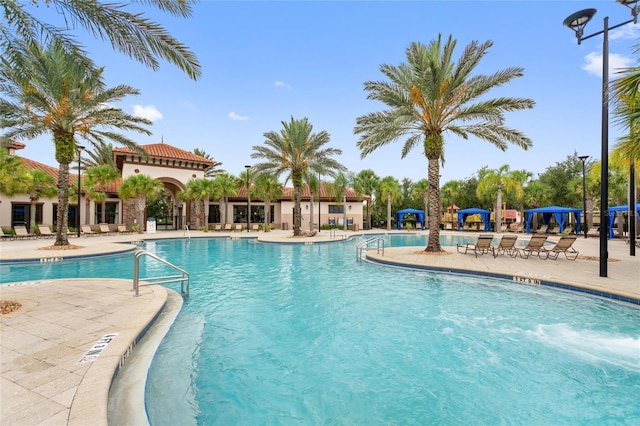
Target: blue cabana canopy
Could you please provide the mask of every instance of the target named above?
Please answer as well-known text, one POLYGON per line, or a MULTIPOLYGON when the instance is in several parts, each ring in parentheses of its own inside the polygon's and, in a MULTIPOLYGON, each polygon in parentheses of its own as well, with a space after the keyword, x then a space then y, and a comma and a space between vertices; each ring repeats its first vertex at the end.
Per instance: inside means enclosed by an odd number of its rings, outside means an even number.
MULTIPOLYGON (((615 236, 613 232, 613 226, 616 217, 616 213, 621 212, 623 213, 629 210, 629 205, 623 205, 619 206, 608 207, 609 216, 608 224, 609 238, 614 238, 615 236)), ((636 206, 637 213, 640 217, 640 202, 636 206)))
POLYGON ((484 224, 484 231, 490 231, 491 229, 490 216, 490 212, 491 211, 477 208, 470 208, 457 211, 458 217, 458 230, 460 230, 464 222, 469 215, 479 214, 484 224))
POLYGON ((412 214, 416 215, 417 221, 420 225, 422 230, 424 230, 424 211, 415 209, 408 208, 408 209, 401 210, 396 212, 397 218, 397 228, 398 230, 402 229, 402 221, 403 217, 407 214, 412 214))
POLYGON ((575 215, 577 226, 577 233, 579 234, 581 230, 581 218, 582 210, 573 208, 552 206, 524 210, 527 215, 526 222, 526 233, 531 233, 530 227, 534 214, 541 213, 543 217, 543 224, 549 225, 551 218, 554 217, 559 227, 560 233, 564 232, 564 228, 569 214, 572 213, 575 215))

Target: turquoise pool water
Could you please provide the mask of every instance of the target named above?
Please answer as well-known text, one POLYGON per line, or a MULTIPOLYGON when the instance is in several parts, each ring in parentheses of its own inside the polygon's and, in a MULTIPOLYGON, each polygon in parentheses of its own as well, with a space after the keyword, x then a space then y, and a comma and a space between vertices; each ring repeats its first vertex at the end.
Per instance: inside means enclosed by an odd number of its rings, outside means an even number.
POLYGON ((638 424, 640 420, 640 310, 579 295, 485 278, 412 271, 354 262, 356 241, 336 244, 292 245, 257 244, 246 241, 200 241, 156 243, 152 249, 193 272, 192 294, 156 355, 147 384, 147 406, 152 425, 303 424, 403 424, 638 424))
MULTIPOLYGON (((262 244, 247 240, 197 239, 148 242, 145 248, 192 273, 191 295, 154 358, 147 385, 146 405, 152 425, 277 424, 403 424, 640 424, 640 310, 576 294, 494 279, 398 269, 355 261, 357 239, 341 243, 304 245, 262 244)), ((3 282, 83 276, 132 278, 132 253, 107 258, 44 264, 0 265, 0 278, 3 282)), ((425 245, 424 236, 386 237, 387 245, 425 245)), ((162 265, 144 261, 142 276, 166 273, 162 265)))

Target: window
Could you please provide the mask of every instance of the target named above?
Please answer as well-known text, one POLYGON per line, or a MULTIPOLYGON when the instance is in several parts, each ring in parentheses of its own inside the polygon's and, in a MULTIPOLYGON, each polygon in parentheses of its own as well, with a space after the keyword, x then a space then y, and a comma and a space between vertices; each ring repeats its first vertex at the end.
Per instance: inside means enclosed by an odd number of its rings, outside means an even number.
POLYGON ((329 214, 343 214, 344 212, 344 206, 342 205, 331 205, 331 204, 328 206, 329 210, 329 214))

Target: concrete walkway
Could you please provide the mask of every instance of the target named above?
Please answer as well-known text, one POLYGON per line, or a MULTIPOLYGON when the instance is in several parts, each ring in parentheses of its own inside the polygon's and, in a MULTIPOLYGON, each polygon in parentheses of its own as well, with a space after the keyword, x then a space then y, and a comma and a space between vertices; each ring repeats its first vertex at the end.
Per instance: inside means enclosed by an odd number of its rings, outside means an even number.
MULTIPOLYGON (((162 315, 175 315, 164 310, 171 291, 159 286, 143 287, 139 298, 132 296, 130 280, 102 279, 78 279, 40 281, 0 286, 0 299, 18 301, 23 305, 18 311, 1 316, 0 327, 0 386, 0 425, 107 425, 108 397, 113 378, 151 323, 156 328, 162 315)), ((447 248, 448 255, 424 255, 421 247, 386 248, 383 256, 369 251, 367 255, 378 261, 412 265, 445 270, 464 270, 568 284, 640 300, 640 255, 630 258, 628 245, 618 240, 609 241, 608 278, 599 278, 599 240, 579 238, 574 245, 582 255, 577 261, 569 261, 562 256, 557 260, 526 259, 486 255, 460 254, 453 248, 447 248)), ((134 250, 132 242, 143 239, 182 238, 186 235, 181 231, 168 231, 155 234, 71 238, 69 243, 83 247, 73 250, 56 250, 42 249, 53 244, 51 239, 1 241, 0 246, 0 262, 35 260, 42 262, 134 250)), ((326 231, 309 238, 291 238, 291 231, 213 233, 191 231, 190 237, 258 238, 263 241, 284 243, 329 242, 355 234, 339 231, 333 235, 326 231)), ((143 377, 137 385, 144 387, 143 377)))

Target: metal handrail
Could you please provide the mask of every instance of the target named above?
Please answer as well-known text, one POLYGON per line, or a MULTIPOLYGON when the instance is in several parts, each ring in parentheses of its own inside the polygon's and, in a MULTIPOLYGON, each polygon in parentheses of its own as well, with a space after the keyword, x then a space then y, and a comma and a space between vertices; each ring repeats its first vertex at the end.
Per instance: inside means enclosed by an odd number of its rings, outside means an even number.
POLYGON ((188 225, 184 225, 184 229, 183 236, 187 235, 189 239, 191 238, 190 233, 189 227, 188 225))
MULTIPOLYGON (((337 228, 332 228, 329 230, 330 234, 329 233, 330 237, 331 240, 336 239, 337 239, 338 236, 336 232, 337 228)), ((345 234, 341 234, 340 236, 342 240, 346 240, 347 239, 347 235, 345 234)))
POLYGON ((145 250, 139 249, 134 254, 134 267, 133 286, 134 296, 139 296, 139 289, 140 285, 144 285, 161 284, 177 282, 181 282, 181 293, 185 298, 189 296, 190 277, 188 272, 151 253, 145 250), (174 275, 151 278, 139 278, 139 259, 143 256, 147 256, 164 264, 180 273, 179 275, 174 275))
POLYGON ((357 261, 361 261, 362 257, 362 254, 365 249, 371 248, 374 241, 377 245, 376 246, 377 253, 380 254, 381 251, 384 257, 384 244, 385 242, 383 237, 376 236, 368 239, 358 244, 356 248, 356 257, 357 261))

